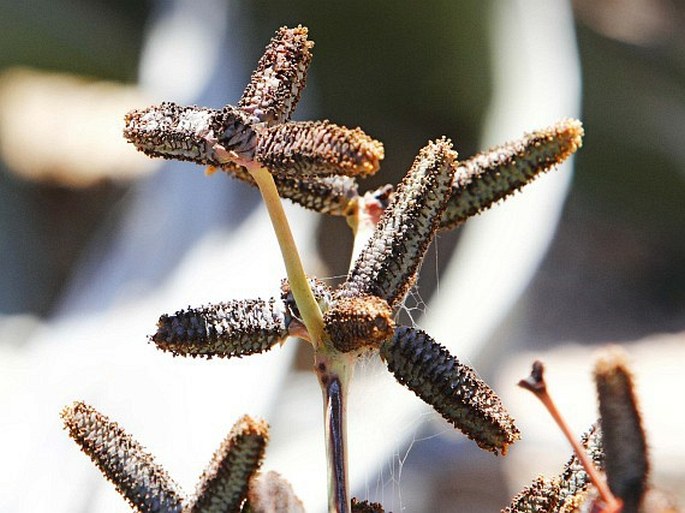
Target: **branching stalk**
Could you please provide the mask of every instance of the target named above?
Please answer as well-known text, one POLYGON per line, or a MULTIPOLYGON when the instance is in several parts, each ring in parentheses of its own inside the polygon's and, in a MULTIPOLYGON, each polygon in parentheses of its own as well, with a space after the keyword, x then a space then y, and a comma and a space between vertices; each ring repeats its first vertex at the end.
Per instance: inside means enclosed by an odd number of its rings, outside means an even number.
POLYGON ((252 166, 248 169, 258 186, 270 216, 281 250, 290 286, 296 303, 316 351, 315 364, 324 400, 324 415, 325 437, 328 467, 328 492, 330 513, 350 513, 350 508, 346 429, 347 419, 346 410, 348 383, 353 373, 354 359, 329 347, 324 329, 323 317, 306 278, 300 258, 272 176, 266 169, 260 166, 252 166))
MULTIPOLYGON (((364 353, 379 352, 397 378, 485 449, 503 453, 520 435, 495 394, 468 368, 422 331, 395 326, 393 310, 399 308, 414 283, 427 249, 439 229, 453 228, 517 190, 573 153, 580 145, 583 132, 579 121, 567 120, 459 163, 451 142, 446 136, 426 144, 395 191, 389 184, 360 196, 355 178, 375 174, 384 155, 383 145, 357 128, 351 129, 325 121, 291 121, 305 84, 313 46, 306 27, 280 28, 268 45, 237 106, 227 105, 221 110, 165 103, 129 112, 125 118, 124 137, 146 155, 207 165, 207 175, 220 169, 260 189, 279 244, 288 277, 281 299, 235 301, 184 310, 161 317, 152 339, 159 348, 186 356, 235 357, 266 351, 290 335, 306 339, 314 346, 315 369, 323 394, 330 513, 350 513, 346 429, 347 390, 357 359, 364 353), (335 291, 306 277, 281 201, 281 196, 321 213, 346 216, 355 237, 352 262, 345 282, 335 291)), ((114 468, 115 480, 128 484, 130 474, 143 472, 143 485, 134 488, 132 504, 148 506, 148 489, 162 490, 174 510, 184 507, 145 454, 136 458, 135 464, 143 469, 114 468)), ((210 499, 195 501, 192 511, 214 509, 215 472, 205 479, 210 499)), ((129 438, 117 435, 124 442, 114 446, 117 458, 130 458, 129 438)), ((606 499, 610 512, 620 510, 620 503, 606 499)), ((100 436, 91 452, 99 458, 100 436)), ((73 424, 73 432, 80 437, 80 424, 73 424)), ((363 510, 383 511, 373 505, 363 510)), ((234 503, 237 509, 245 496, 234 503)))

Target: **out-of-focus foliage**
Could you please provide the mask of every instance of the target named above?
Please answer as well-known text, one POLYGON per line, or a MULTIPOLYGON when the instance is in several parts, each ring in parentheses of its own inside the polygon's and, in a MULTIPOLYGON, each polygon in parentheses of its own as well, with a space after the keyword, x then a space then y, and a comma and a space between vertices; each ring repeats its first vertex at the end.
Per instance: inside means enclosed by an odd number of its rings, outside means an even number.
POLYGON ((18 0, 9 0, 0 4, 0 32, 2 36, 2 51, 0 55, 0 69, 18 65, 65 71, 93 77, 131 81, 135 79, 137 68, 137 59, 142 40, 143 29, 149 8, 149 3, 130 0, 111 2, 104 0, 87 1, 83 0, 37 0, 26 2, 18 0))
POLYGON ((640 2, 608 2, 593 6, 593 2, 576 2, 578 43, 583 71, 583 122, 588 135, 582 151, 577 155, 574 185, 556 239, 532 289, 529 313, 543 340, 569 340, 594 341, 638 338, 653 332, 682 330, 685 326, 685 199, 685 135, 682 128, 685 111, 685 9, 681 2, 644 0, 640 2), (649 38, 627 40, 618 38, 620 34, 638 34, 651 19, 649 38))
MULTIPOLYGON (((26 313, 43 315, 48 312, 87 243, 124 192, 120 186, 103 183, 84 190, 27 182, 7 172, 6 164, 0 160, 0 260, 2 267, 0 274, 0 314, 26 313)), ((114 3, 101 0, 92 1, 40 0, 28 2, 10 0, 0 4, 0 32, 1 36, 0 73, 15 66, 30 67, 44 70, 68 72, 91 79, 106 79, 133 82, 136 77, 139 54, 149 3, 129 0, 114 3)), ((50 140, 36 141, 35 145, 50 145, 50 140)), ((38 117, 30 120, 38 125, 42 120, 38 117)))

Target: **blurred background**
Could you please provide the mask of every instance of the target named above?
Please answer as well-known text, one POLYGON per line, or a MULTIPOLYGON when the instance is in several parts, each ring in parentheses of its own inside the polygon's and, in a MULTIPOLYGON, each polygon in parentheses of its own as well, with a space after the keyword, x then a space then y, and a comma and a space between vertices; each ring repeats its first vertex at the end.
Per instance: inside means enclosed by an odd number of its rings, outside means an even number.
MULTIPOLYGON (((513 386, 541 356, 578 433, 598 416, 590 376, 595 349, 611 342, 624 345, 633 359, 653 460, 653 482, 685 500, 684 442, 685 416, 672 398, 685 391, 685 4, 676 0, 546 1, 321 2, 201 1, 10 0, 0 4, 0 400, 1 407, 0 511, 128 511, 126 507, 59 428, 58 408, 83 397, 120 422, 156 454, 187 490, 238 413, 262 414, 274 427, 272 466, 289 477, 311 511, 322 511, 321 490, 304 490, 321 458, 318 394, 306 347, 292 343, 283 353, 234 362, 184 362, 154 351, 145 341, 159 315, 192 304, 275 293, 283 271, 255 190, 221 175, 205 179, 198 165, 153 161, 138 154, 122 138, 123 115, 130 109, 166 100, 217 107, 237 101, 262 50, 277 27, 304 24, 316 44, 308 84, 294 119, 324 119, 361 128, 386 145, 381 172, 361 186, 363 190, 400 179, 425 141, 447 134, 462 157, 570 115, 582 119, 587 136, 572 165, 514 199, 526 212, 496 216, 499 207, 455 232, 441 235, 428 254, 417 289, 401 314, 403 321, 429 327, 458 356, 471 362, 504 398, 520 423, 525 440, 502 460, 479 452, 395 383, 390 384, 409 405, 392 434, 353 411, 350 421, 388 441, 352 463, 354 495, 383 502, 387 510, 420 512, 499 511, 534 475, 558 473, 571 452, 535 402, 513 386), (227 390, 252 390, 254 403, 233 401, 227 390), (283 467, 305 461, 301 474, 283 467)), ((323 218, 290 208, 308 271, 335 281, 346 274, 353 239, 342 218, 323 218)), ((373 383, 376 361, 360 369, 360 403, 373 409, 387 399, 373 383)))

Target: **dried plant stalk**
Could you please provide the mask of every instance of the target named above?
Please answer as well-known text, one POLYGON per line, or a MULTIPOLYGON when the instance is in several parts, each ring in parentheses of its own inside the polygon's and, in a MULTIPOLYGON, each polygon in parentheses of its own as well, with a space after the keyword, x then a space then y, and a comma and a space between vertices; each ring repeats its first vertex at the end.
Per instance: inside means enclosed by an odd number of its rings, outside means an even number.
POLYGON ((560 122, 551 127, 524 135, 521 139, 492 148, 459 163, 452 187, 452 192, 440 224, 440 229, 451 229, 463 224, 467 219, 489 208, 498 201, 512 194, 541 174, 548 171, 568 158, 582 145, 583 129, 580 121, 569 119, 560 122))
POLYGON ((436 342, 423 331, 407 327, 398 327, 392 339, 381 346, 380 354, 397 380, 430 405, 447 420, 484 449, 496 453, 506 453, 508 446, 520 438, 520 434, 512 419, 493 390, 468 366, 461 363, 442 346, 436 342))
POLYGON ((379 163, 384 157, 384 149, 381 143, 367 135, 359 128, 351 129, 325 121, 288 122, 270 127, 260 136, 255 158, 272 172, 276 174, 296 176, 321 175, 331 175, 336 174, 365 177, 374 174, 380 167, 379 163))
POLYGON ((154 462, 154 458, 116 423, 111 421, 90 406, 82 402, 77 402, 63 409, 61 415, 69 434, 115 486, 118 492, 128 501, 132 508, 141 513, 180 513, 183 508, 183 494, 178 486, 171 479, 163 468, 154 462))
POLYGON ((383 299, 393 307, 401 303, 412 283, 416 272, 434 235, 445 207, 456 167, 457 155, 448 139, 443 138, 429 144, 421 150, 412 167, 398 186, 380 220, 376 229, 352 267, 340 291, 342 296, 374 295, 383 299))
POLYGON ((569 493, 569 498, 562 503, 558 511, 574 511, 575 506, 586 500, 586 486, 590 481, 596 489, 605 505, 605 513, 619 513, 621 509, 621 501, 615 497, 600 474, 601 466, 595 460, 603 457, 601 449, 601 438, 594 439, 593 432, 583 438, 581 442, 577 441, 570 428, 547 389, 547 384, 544 377, 545 367, 542 361, 537 360, 533 363, 530 375, 519 381, 518 385, 534 394, 541 402, 555 421, 574 451, 574 457, 569 463, 561 479, 562 483, 560 493, 561 497, 569 493))
POLYGON ((239 102, 239 107, 252 116, 254 120, 269 124, 287 122, 296 107, 306 83, 307 72, 312 58, 311 49, 315 44, 308 40, 308 29, 299 25, 294 28, 280 27, 267 46, 239 102))
POLYGON ((332 344, 337 350, 345 353, 367 349, 378 348, 381 343, 392 336, 395 328, 391 309, 385 300, 374 296, 364 296, 337 299, 334 304, 324 315, 325 329, 329 336, 332 344))
POLYGON ((626 353, 620 348, 615 346, 606 350, 596 362, 594 373, 599 400, 600 420, 603 435, 602 439, 605 458, 605 466, 608 484, 613 493, 623 501, 623 513, 637 513, 646 488, 649 466, 647 446, 635 395, 632 375, 628 367, 626 353))
POLYGON ((239 513, 247 494, 249 480, 257 471, 262 462, 266 445, 268 441, 268 425, 263 421, 258 421, 244 415, 233 427, 229 434, 215 454, 209 466, 202 476, 198 485, 195 497, 184 513, 239 513))
POLYGON ((180 356, 227 357, 240 357, 269 350, 274 345, 287 337, 286 313, 283 303, 274 299, 267 300, 257 299, 255 300, 237 300, 178 311, 173 315, 163 315, 159 318, 157 331, 151 338, 158 348, 180 356))

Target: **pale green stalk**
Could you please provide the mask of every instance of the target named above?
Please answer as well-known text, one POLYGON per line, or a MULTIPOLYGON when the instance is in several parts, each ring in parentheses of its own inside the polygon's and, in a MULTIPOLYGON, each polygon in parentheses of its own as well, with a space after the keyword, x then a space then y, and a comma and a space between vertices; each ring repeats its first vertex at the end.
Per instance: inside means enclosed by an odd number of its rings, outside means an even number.
POLYGON ((316 349, 321 345, 324 334, 324 325, 321 311, 314 297, 306 277, 297 248, 294 241, 277 189, 272 176, 267 169, 256 164, 249 166, 248 170, 258 186, 269 214, 281 251, 289 283, 296 303, 309 334, 312 343, 316 349))

